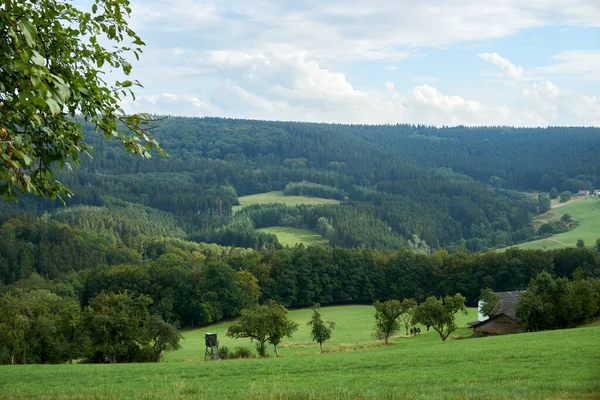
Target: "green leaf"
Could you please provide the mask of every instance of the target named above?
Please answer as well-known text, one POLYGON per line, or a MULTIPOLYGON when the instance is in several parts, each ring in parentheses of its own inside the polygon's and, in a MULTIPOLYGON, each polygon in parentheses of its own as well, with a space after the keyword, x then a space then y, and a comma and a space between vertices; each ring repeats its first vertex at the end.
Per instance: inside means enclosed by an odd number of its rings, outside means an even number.
POLYGON ((35 47, 36 45, 35 39, 36 35, 36 30, 35 26, 30 23, 27 19, 22 19, 19 23, 19 28, 22 32, 25 37, 27 44, 31 47, 35 47))
POLYGON ((30 60, 35 64, 39 66, 45 66, 46 60, 41 54, 34 50, 31 52, 33 53, 31 58, 30 60))
POLYGON ((96 13, 98 8, 97 5, 98 4, 93 4, 92 7, 92 12, 95 14, 96 13))
POLYGON ((50 98, 48 99, 46 99, 46 103, 50 109, 52 115, 58 115, 61 111, 61 109, 59 105, 54 99, 50 98))

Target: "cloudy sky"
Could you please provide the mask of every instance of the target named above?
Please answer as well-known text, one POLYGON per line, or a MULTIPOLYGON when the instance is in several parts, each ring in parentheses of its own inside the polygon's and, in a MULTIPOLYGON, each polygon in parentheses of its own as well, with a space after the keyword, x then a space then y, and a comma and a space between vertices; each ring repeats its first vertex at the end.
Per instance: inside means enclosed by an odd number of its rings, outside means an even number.
POLYGON ((260 119, 355 123, 402 123, 541 126, 554 125, 600 125, 600 0, 274 0, 146 0, 133 2, 132 26, 147 44, 141 60, 134 63, 133 77, 140 80, 145 88, 137 91, 138 101, 123 103, 125 110, 189 116, 216 116, 260 119))

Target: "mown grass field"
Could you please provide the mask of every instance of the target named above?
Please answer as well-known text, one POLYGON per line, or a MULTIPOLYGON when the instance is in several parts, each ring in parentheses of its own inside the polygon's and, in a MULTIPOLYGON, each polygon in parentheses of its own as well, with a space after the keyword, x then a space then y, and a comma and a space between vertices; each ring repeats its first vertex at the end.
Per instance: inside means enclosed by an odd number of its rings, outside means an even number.
MULTIPOLYGON (((415 338, 396 338, 394 345, 322 354, 313 353, 295 356, 288 353, 279 358, 198 362, 171 362, 161 364, 9 366, 0 366, 0 398, 32 398, 61 399, 73 398, 220 399, 566 399, 600 399, 600 327, 575 329, 442 342, 429 332, 415 338)), ((348 325, 345 329, 341 325, 337 334, 350 340, 361 340, 348 325)), ((356 309, 359 315, 370 315, 372 310, 350 308, 329 313, 323 308, 324 314, 341 315, 356 309)), ((357 331, 370 324, 360 318, 355 321, 357 331)), ((306 311, 295 312, 300 318, 306 311)), ((305 335, 299 332, 297 341, 305 335)), ((186 348, 194 345, 188 341, 186 348)))
POLYGON ((556 207, 541 217, 551 221, 553 215, 560 216, 564 214, 569 214, 581 224, 571 231, 551 236, 551 237, 535 241, 520 244, 516 246, 522 249, 551 249, 569 247, 575 247, 578 240, 583 239, 587 247, 594 247, 596 240, 600 238, 600 200, 590 198, 580 201, 576 200, 565 205, 556 207))
POLYGON ((293 228, 289 227, 275 226, 273 227, 259 228, 257 231, 276 235, 279 242, 284 246, 293 246, 301 243, 306 246, 315 245, 328 245, 328 240, 322 237, 318 232, 308 229, 293 228))
MULTIPOLYGON (((331 340, 325 343, 325 348, 331 351, 336 351, 366 347, 378 346, 381 342, 377 341, 373 336, 375 322, 374 318, 375 310, 371 305, 353 305, 349 306, 341 306, 325 307, 321 309, 322 319, 336 322, 336 326, 331 340)), ((217 332, 220 344, 232 350, 240 345, 254 350, 254 346, 249 339, 234 339, 224 336, 232 322, 225 322, 204 328, 185 331, 183 335, 182 350, 165 355, 167 361, 198 360, 204 357, 204 332, 217 332)), ((307 324, 312 312, 309 308, 289 311, 289 318, 299 323, 299 330, 293 334, 293 338, 284 340, 280 347, 280 354, 284 356, 319 353, 318 345, 312 342, 310 336, 310 330, 307 324)), ((459 329, 454 335, 470 335, 471 331, 466 327, 465 323, 477 319, 477 308, 469 308, 468 315, 459 314, 456 319, 459 329)), ((421 337, 399 337, 392 341, 414 341, 419 343, 440 340, 436 332, 423 330, 421 337)), ((269 347, 269 354, 274 355, 273 349, 269 347)), ((405 332, 398 332, 404 336, 405 332)))
POLYGON ((233 211, 236 211, 247 205, 259 204, 282 203, 291 206, 303 204, 311 205, 330 204, 340 204, 339 200, 321 198, 305 196, 285 196, 282 191, 274 191, 251 195, 239 197, 240 206, 233 206, 233 211))

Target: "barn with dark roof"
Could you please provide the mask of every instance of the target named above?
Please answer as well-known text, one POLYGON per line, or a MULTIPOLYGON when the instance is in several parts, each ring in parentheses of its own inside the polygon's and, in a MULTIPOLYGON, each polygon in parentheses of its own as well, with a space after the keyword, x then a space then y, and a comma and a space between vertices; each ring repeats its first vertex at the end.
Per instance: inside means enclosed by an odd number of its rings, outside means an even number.
POLYGON ((500 298, 490 317, 484 320, 467 323, 473 330, 473 336, 483 336, 526 332, 521 320, 516 315, 516 306, 523 291, 512 291, 510 292, 498 292, 496 293, 500 298))

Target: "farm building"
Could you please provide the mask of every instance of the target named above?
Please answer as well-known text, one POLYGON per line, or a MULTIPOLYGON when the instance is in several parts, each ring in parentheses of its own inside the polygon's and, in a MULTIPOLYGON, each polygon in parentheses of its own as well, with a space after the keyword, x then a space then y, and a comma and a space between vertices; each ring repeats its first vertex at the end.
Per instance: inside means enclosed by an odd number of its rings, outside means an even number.
MULTIPOLYGON (((518 333, 525 332, 525 329, 520 320, 516 315, 516 306, 523 291, 513 291, 511 292, 500 292, 496 293, 500 298, 490 317, 489 318, 479 315, 480 320, 468 323, 473 330, 473 336, 481 336, 518 333)), ((478 308, 481 308, 481 301, 478 308)))
POLYGON ((596 197, 600 197, 600 189, 595 189, 594 192, 594 196, 596 197))
POLYGON ((589 196, 590 194, 589 190, 579 190, 577 194, 575 195, 580 196, 589 196))

